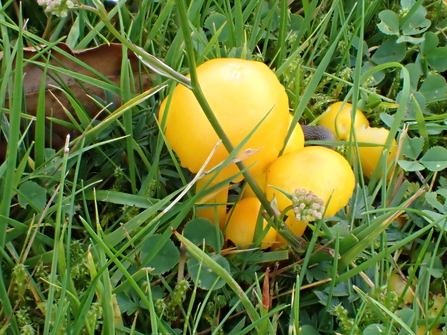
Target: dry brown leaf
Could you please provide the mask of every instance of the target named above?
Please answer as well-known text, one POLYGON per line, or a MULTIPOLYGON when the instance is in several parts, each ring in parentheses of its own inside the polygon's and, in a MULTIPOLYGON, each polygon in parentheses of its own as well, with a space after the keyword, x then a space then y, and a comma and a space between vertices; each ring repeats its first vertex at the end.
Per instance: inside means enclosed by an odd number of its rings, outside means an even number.
MULTIPOLYGON (((120 105, 120 97, 116 94, 106 96, 105 90, 101 87, 77 80, 68 74, 60 72, 64 69, 106 82, 101 76, 105 77, 116 85, 115 93, 119 91, 122 60, 122 44, 101 45, 97 47, 80 50, 71 50, 65 43, 57 43, 57 47, 76 59, 76 61, 54 49, 45 50, 39 56, 39 52, 46 48, 45 46, 23 48, 24 58, 39 62, 44 66, 49 63, 47 74, 44 79, 42 66, 31 63, 24 65, 24 80, 23 84, 26 104, 26 109, 24 113, 35 116, 37 108, 40 87, 42 80, 45 80, 45 102, 46 116, 55 118, 64 121, 69 121, 64 108, 74 115, 74 110, 65 93, 57 88, 66 86, 73 95, 93 118, 101 109, 89 96, 97 96, 108 104, 113 103, 115 108, 120 105), (99 76, 85 67, 90 67, 100 74, 99 76), (112 101, 108 100, 107 96, 113 96, 112 101), (52 71, 51 66, 59 68, 52 71)), ((128 51, 128 57, 134 76, 136 94, 151 87, 153 78, 153 73, 142 72, 142 75, 137 74, 139 70, 138 59, 133 52, 128 51)), ((52 123, 52 133, 53 142, 48 144, 56 148, 61 148, 67 134, 76 135, 75 131, 64 126, 52 123)), ((9 101, 8 97, 4 107, 8 109, 9 101)), ((4 55, 0 51, 0 61, 4 55)), ((49 133, 46 138, 50 138, 49 133)))

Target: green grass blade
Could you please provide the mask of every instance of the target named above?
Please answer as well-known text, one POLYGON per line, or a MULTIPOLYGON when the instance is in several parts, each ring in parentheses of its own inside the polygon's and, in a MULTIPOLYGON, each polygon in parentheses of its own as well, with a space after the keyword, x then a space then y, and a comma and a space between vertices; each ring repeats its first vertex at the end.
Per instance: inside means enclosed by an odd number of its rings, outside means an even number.
MULTIPOLYGON (((0 203, 0 215, 9 217, 12 196, 14 191, 15 173, 19 149, 18 145, 20 136, 20 131, 21 113, 11 113, 10 118, 10 129, 6 155, 7 159, 7 169, 5 177, 2 181, 2 199, 0 203)), ((22 98, 23 92, 22 87, 23 65, 23 55, 22 48, 23 46, 22 31, 20 28, 18 39, 14 51, 14 56, 11 54, 11 60, 15 59, 16 64, 15 69, 13 89, 13 98, 11 106, 13 111, 20 111, 22 108, 22 98)), ((7 290, 2 266, 0 266, 0 299, 2 302, 4 318, 10 320, 10 328, 13 334, 19 334, 16 318, 13 314, 12 307, 7 290)), ((4 222, 0 224, 0 249, 4 249, 7 235, 7 224, 4 222)), ((0 254, 0 262, 2 264, 3 254, 0 254)), ((8 66, 13 66, 11 61, 8 66)))
POLYGON ((258 313, 254 307, 245 293, 239 285, 228 272, 227 272, 208 255, 202 251, 199 247, 196 246, 177 232, 174 232, 175 236, 184 244, 186 248, 193 256, 202 261, 206 265, 212 269, 217 275, 225 281, 239 298, 246 309, 247 313, 253 323, 260 319, 260 317, 258 313))

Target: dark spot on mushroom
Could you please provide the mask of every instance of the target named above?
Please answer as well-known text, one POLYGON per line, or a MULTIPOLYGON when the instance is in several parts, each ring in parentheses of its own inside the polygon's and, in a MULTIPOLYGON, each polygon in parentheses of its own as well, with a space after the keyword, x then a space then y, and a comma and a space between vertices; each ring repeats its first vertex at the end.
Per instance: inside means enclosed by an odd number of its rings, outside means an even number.
MULTIPOLYGON (((315 126, 301 125, 304 135, 306 141, 310 140, 327 141, 335 141, 336 139, 335 135, 331 130, 326 127, 322 126, 315 126)), ((328 145, 322 145, 322 146, 334 149, 334 146, 328 145)))

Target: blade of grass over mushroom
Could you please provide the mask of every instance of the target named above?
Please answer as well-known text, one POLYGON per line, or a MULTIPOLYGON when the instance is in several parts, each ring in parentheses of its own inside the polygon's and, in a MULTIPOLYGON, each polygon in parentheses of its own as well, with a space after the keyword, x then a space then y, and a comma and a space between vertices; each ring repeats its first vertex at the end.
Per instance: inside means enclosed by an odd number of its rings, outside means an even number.
MULTIPOLYGON (((229 154, 226 159, 219 164, 209 170, 205 171, 206 164, 202 165, 204 170, 203 175, 214 175, 204 186, 204 190, 208 187, 218 175, 225 167, 235 164, 237 164, 262 149, 263 148, 248 149, 241 151, 244 146, 262 123, 268 115, 267 113, 264 118, 253 128, 229 154)), ((245 166, 238 173, 231 177, 226 179, 225 181, 215 185, 215 187, 222 186, 226 185, 224 183, 229 183, 237 177, 247 171, 250 166, 245 166)), ((220 141, 216 146, 220 145, 220 141)), ((212 156, 213 152, 209 155, 212 156)))
MULTIPOLYGON (((213 113, 200 88, 197 76, 194 47, 189 32, 189 23, 185 6, 182 0, 177 0, 177 4, 181 23, 183 36, 184 36, 189 63, 192 91, 212 126, 224 145, 228 152, 233 152, 234 150, 233 145, 226 134, 213 113)), ((259 186, 254 179, 250 172, 247 169, 243 174, 245 179, 270 216, 275 216, 275 214, 259 186)), ((240 170, 244 170, 246 165, 242 162, 235 163, 240 170)))
MULTIPOLYGON (((353 78, 353 84, 347 95, 344 101, 346 101, 352 95, 352 99, 351 122, 351 133, 356 131, 354 128, 356 116, 357 104, 360 94, 359 88, 362 84, 361 77, 362 68, 363 48, 365 46, 361 43, 357 47, 357 51, 355 67, 353 78)), ((364 40, 364 25, 359 23, 351 41, 351 45, 353 40, 354 36, 357 36, 357 30, 359 40, 364 40)), ((359 22, 364 22, 365 17, 365 13, 364 2, 360 2, 357 8, 361 15, 361 21, 359 22)), ((352 148, 351 143, 348 148, 348 158, 350 154, 349 150, 353 149, 352 148)), ((364 182, 363 179, 361 182, 362 186, 364 182)))
MULTIPOLYGON (((361 76, 360 81, 363 83, 375 73, 388 68, 399 68, 401 72, 401 76, 403 84, 402 89, 400 93, 400 98, 398 102, 398 107, 396 112, 394 116, 393 124, 391 126, 389 135, 383 148, 391 148, 392 143, 395 138, 404 117, 407 106, 409 100, 410 102, 410 91, 411 87, 410 76, 408 70, 402 64, 394 62, 390 62, 384 64, 378 65, 367 71, 361 76)), ((380 170, 376 169, 371 178, 368 186, 369 190, 372 190, 377 182, 380 170)), ((382 155, 381 162, 385 161, 382 155)), ((378 166, 381 166, 381 163, 379 162, 378 166)), ((358 150, 358 146, 356 149, 358 150)))

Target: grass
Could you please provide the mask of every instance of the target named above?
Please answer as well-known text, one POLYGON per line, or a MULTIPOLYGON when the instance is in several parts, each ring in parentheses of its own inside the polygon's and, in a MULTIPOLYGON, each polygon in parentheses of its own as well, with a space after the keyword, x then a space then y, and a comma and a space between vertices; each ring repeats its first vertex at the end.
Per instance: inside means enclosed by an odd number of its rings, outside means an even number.
MULTIPOLYGON (((70 11, 65 19, 50 15, 33 1, 3 3, 0 12, 2 63, 0 91, 2 144, 7 147, 6 158, 0 167, 0 263, 0 334, 225 334, 421 334, 445 327, 445 311, 446 191, 445 114, 447 86, 442 76, 447 68, 441 57, 445 52, 446 10, 442 1, 387 2, 379 1, 237 1, 145 1, 128 4, 124 0, 113 4, 89 1, 70 11), (263 61, 271 67, 286 88, 295 122, 315 125, 325 108, 334 101, 346 101, 363 110, 372 125, 390 128, 387 144, 397 137, 403 158, 393 163, 391 179, 379 176, 385 160, 370 179, 363 176, 357 149, 364 144, 353 139, 334 143, 352 164, 358 183, 348 206, 334 217, 314 222, 301 239, 285 234, 292 245, 288 250, 231 250, 223 241, 220 230, 196 218, 197 201, 213 190, 193 190, 197 177, 182 167, 161 130, 164 124, 156 119, 160 104, 178 82, 190 86, 224 144, 233 159, 241 146, 234 148, 216 120, 197 83, 195 69, 206 60, 218 57, 237 57, 263 61), (119 62, 116 80, 96 72, 96 77, 75 71, 75 67, 90 68, 58 43, 65 42, 72 51, 107 43, 120 43, 123 47, 115 55, 119 62), (51 97, 42 81, 29 93, 27 83, 30 66, 42 68, 61 88, 51 90, 62 103, 49 112, 51 97), (414 291, 415 298, 412 304, 405 303, 401 293, 389 279, 392 272, 402 274, 404 291, 414 291), (92 97, 79 96, 75 85, 64 83, 63 74, 77 79, 92 97), (56 138, 60 124, 77 131, 57 145, 56 138), (402 18, 396 29, 382 11, 393 11, 402 18), (30 57, 25 48, 41 44, 49 46, 30 57), (128 59, 133 52, 139 56, 138 68, 132 68, 128 59), (404 26, 409 22, 421 25, 415 33, 404 26), (110 106, 106 103, 114 94, 119 104, 110 106), (61 67, 62 56, 75 64, 61 67), (431 21, 428 27, 422 27, 421 15, 431 21), (384 30, 385 25, 398 30, 394 35, 384 30), (406 39, 402 44, 392 39, 399 35, 406 39), (149 78, 153 82, 147 87, 140 87, 149 78), (94 109, 87 107, 92 99, 96 100, 94 109)), ((242 163, 237 163, 247 183, 253 187, 275 227, 273 209, 242 163)), ((232 185, 229 202, 237 201, 243 184, 232 185)))

